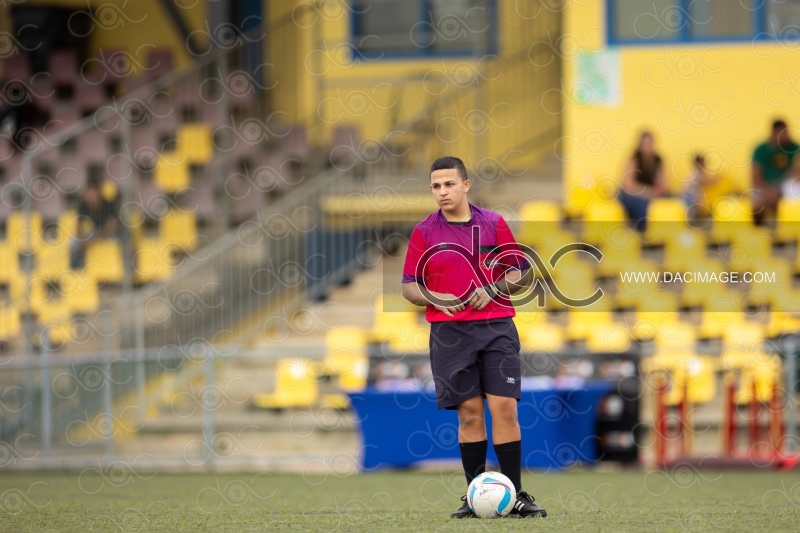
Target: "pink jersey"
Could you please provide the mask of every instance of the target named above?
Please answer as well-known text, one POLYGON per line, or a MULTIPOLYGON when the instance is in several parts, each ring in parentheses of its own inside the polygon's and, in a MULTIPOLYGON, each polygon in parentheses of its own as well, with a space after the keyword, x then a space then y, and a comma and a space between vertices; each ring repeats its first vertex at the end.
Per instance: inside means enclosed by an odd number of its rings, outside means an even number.
MULTIPOLYGON (((471 284, 473 288, 502 279, 506 271, 512 268, 523 270, 530 268, 528 261, 519 255, 507 255, 496 260, 498 252, 508 252, 519 248, 507 223, 499 213, 470 204, 473 218, 468 222, 448 222, 440 209, 416 225, 410 238, 403 271, 403 283, 418 281, 430 291, 453 294, 457 297, 467 297, 471 284), (473 228, 479 228, 479 249, 471 262, 478 263, 474 268, 471 264, 470 253, 474 253, 473 240, 473 228), (485 275, 485 281, 481 281, 477 273, 478 267, 485 275), (503 244, 502 251, 496 248, 503 244)), ((515 316, 515 311, 508 298, 502 294, 479 311, 468 304, 463 311, 455 312, 452 318, 430 305, 426 306, 426 318, 428 322, 481 320, 515 316)))

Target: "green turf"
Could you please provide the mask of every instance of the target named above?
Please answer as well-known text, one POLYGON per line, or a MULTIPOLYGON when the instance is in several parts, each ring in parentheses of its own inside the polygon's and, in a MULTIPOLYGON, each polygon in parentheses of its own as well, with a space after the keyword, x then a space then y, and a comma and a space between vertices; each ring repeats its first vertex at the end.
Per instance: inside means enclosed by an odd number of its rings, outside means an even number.
POLYGON ((547 518, 520 520, 451 520, 447 517, 458 505, 465 486, 460 474, 417 472, 377 473, 357 476, 265 474, 147 474, 121 469, 99 475, 97 470, 81 473, 0 472, 0 532, 117 531, 274 531, 401 532, 428 531, 461 533, 499 531, 603 531, 611 532, 656 531, 797 531, 800 526, 800 474, 775 472, 706 472, 686 468, 669 475, 659 472, 573 472, 535 476, 527 473, 522 484, 550 514, 547 518))

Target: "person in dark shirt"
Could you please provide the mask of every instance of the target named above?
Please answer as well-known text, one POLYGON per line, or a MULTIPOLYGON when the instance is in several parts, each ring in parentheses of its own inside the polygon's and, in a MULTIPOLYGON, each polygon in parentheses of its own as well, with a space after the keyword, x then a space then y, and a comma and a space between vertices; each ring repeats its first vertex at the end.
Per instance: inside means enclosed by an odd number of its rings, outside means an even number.
POLYGON ((26 150, 26 133, 30 141, 30 130, 39 124, 46 122, 46 117, 33 102, 26 87, 22 83, 8 82, 5 87, 5 93, 0 99, 0 134, 11 139, 16 148, 22 151, 26 150))
POLYGON ((646 130, 641 135, 637 149, 629 160, 623 174, 619 194, 619 198, 637 230, 644 231, 646 227, 646 217, 648 204, 652 198, 665 195, 666 191, 664 168, 662 159, 655 150, 653 135, 646 130))
POLYGON ((72 269, 83 268, 85 264, 85 251, 92 242, 101 239, 117 238, 119 228, 119 208, 117 200, 109 201, 103 195, 98 181, 90 181, 87 185, 84 196, 79 205, 78 212, 78 223, 75 238, 70 245, 70 260, 72 269))
POLYGON ((786 123, 781 120, 777 120, 773 122, 770 138, 755 149, 752 160, 753 211, 756 221, 763 220, 766 213, 770 212, 774 213, 781 195, 781 184, 787 176, 793 160, 800 149, 798 145, 791 140, 786 123))

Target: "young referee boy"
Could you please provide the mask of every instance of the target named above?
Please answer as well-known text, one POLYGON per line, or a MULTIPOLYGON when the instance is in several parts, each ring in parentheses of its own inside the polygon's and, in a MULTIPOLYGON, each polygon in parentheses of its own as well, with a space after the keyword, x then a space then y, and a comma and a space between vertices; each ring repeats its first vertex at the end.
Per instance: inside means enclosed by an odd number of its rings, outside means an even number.
MULTIPOLYGON (((403 271, 403 296, 412 303, 426 307, 426 319, 431 323, 430 354, 438 407, 457 410, 459 425, 459 443, 467 485, 478 475, 484 472, 488 445, 484 414, 484 397, 488 403, 493 423, 492 440, 502 473, 512 481, 517 491, 517 498, 510 515, 515 517, 546 516, 546 511, 535 504, 533 497, 521 490, 521 438, 517 409, 521 388, 520 342, 513 318, 515 312, 508 296, 529 284, 530 265, 523 257, 509 256, 498 259, 498 246, 505 245, 500 251, 517 248, 511 231, 501 214, 468 203, 467 194, 471 184, 464 163, 456 157, 442 157, 431 166, 431 189, 440 209, 416 225, 411 235, 403 271), (482 284, 467 256, 473 248, 473 229, 476 225, 480 231, 479 251, 480 267, 489 283, 482 284), (468 294, 472 281, 474 289, 468 294)), ((473 516, 463 495, 461 508, 452 514, 451 519, 473 516)))

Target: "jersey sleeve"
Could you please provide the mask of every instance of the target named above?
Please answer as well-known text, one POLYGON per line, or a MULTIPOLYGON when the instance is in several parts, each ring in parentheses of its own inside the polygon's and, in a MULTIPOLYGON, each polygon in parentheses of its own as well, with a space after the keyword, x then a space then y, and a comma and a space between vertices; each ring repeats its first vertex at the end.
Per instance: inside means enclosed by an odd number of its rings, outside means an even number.
POLYGON ((502 257, 498 262, 504 266, 504 270, 515 269, 524 271, 532 267, 527 259, 523 256, 518 244, 513 235, 508 225, 502 216, 497 220, 496 228, 497 244, 502 246, 501 252, 506 252, 512 250, 520 251, 520 254, 509 254, 502 257))
POLYGON ((425 243, 424 238, 418 229, 414 228, 411 235, 404 263, 402 283, 418 282, 425 287, 425 280, 422 272, 417 270, 419 262, 425 251, 425 243))

